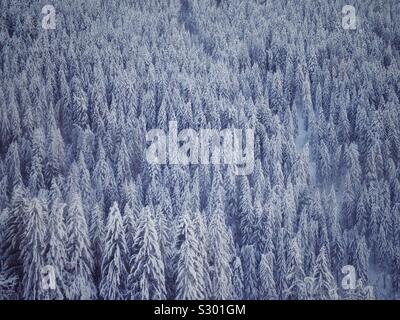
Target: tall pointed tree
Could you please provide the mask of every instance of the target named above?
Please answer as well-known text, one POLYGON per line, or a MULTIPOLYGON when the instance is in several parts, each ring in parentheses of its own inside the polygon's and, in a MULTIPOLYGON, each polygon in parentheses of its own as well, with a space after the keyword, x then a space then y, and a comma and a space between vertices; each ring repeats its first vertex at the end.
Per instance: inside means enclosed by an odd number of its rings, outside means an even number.
POLYGON ((23 268, 22 289, 22 295, 24 299, 33 300, 42 299, 44 295, 42 284, 42 277, 41 272, 44 265, 44 259, 43 255, 45 234, 45 224, 43 207, 39 199, 35 198, 32 200, 26 215, 25 227, 21 244, 21 259, 23 268))
POLYGON ((314 291, 317 299, 326 300, 337 299, 336 284, 333 276, 330 270, 326 250, 327 249, 323 246, 320 251, 314 264, 313 277, 315 280, 315 286, 314 291))
POLYGON ((65 273, 66 263, 66 251, 65 246, 67 237, 66 236, 66 227, 64 221, 64 209, 67 204, 62 203, 60 199, 55 199, 51 206, 50 211, 46 239, 46 248, 45 259, 46 265, 50 265, 54 268, 55 282, 56 286, 55 290, 49 290, 46 293, 46 298, 51 299, 64 299, 66 296, 65 273))
POLYGON ((146 206, 141 212, 136 231, 134 242, 133 254, 130 261, 131 268, 127 281, 127 287, 129 291, 129 298, 143 300, 157 300, 166 298, 164 266, 159 245, 159 240, 152 214, 152 209, 146 206))
POLYGON ((101 268, 101 281, 99 287, 99 294, 103 299, 112 300, 120 300, 124 298, 125 294, 125 280, 127 276, 126 264, 127 262, 127 248, 122 218, 117 204, 115 201, 109 212, 106 230, 105 244, 101 268))
POLYGON ((67 299, 88 299, 96 297, 96 291, 93 280, 93 258, 90 249, 90 241, 81 199, 80 194, 75 190, 70 190, 67 197, 67 208, 66 217, 67 239, 66 249, 67 257, 67 299))
POLYGON ((275 265, 273 264, 274 260, 273 254, 271 250, 270 250, 261 256, 259 267, 260 287, 259 298, 264 300, 274 300, 278 298, 278 295, 276 289, 273 270, 275 265))

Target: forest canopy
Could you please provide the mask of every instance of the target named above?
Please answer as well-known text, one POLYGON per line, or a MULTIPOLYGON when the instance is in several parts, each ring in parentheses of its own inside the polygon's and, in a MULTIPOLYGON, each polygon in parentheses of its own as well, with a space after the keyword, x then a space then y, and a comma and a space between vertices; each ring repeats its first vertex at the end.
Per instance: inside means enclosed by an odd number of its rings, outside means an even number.
POLYGON ((55 28, 42 28, 43 8, 49 1, 2 0, 0 10, 0 299, 388 299, 400 296, 400 58, 400 7, 397 0, 353 0, 357 20, 355 30, 345 30, 342 25, 344 0, 280 0, 129 0, 51 1, 55 11, 55 28), (176 121, 179 129, 254 129, 254 170, 249 175, 236 175, 232 164, 156 164, 146 161, 146 133, 153 129, 167 130, 170 121, 176 121), (44 267, 51 265, 56 286, 49 290, 41 285, 44 267), (344 287, 342 268, 355 271, 354 287, 344 287))

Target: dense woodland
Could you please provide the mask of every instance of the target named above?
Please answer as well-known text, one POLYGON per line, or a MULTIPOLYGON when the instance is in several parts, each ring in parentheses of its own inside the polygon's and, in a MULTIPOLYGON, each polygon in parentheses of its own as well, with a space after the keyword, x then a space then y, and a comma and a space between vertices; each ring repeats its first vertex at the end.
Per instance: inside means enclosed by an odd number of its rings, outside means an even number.
POLYGON ((397 0, 358 0, 351 3, 356 8, 357 30, 343 30, 341 10, 346 1, 288 0, 177 0, 65 1, 1 0, 0 11, 0 299, 383 299, 400 297, 400 58, 400 7, 397 0), (181 128, 251 128, 255 130, 255 168, 251 175, 235 175, 231 165, 154 165, 145 161, 146 131, 155 128, 166 129, 173 119, 181 128), (41 8, 50 1, 56 9, 56 30, 43 30, 41 8), (342 266, 353 265, 358 276, 355 290, 342 288, 342 266), (55 269, 56 290, 43 290, 40 271, 48 264, 55 269))

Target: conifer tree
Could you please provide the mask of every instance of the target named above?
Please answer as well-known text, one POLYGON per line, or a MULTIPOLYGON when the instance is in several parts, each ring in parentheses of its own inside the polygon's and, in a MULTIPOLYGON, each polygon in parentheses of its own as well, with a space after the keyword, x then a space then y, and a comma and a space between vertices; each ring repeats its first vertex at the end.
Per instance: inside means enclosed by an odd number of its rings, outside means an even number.
POLYGON ((127 280, 127 286, 130 299, 151 300, 165 299, 166 297, 164 266, 159 245, 159 240, 150 207, 146 207, 141 211, 135 235, 133 253, 130 260, 130 273, 127 280))
POLYGON ((243 278, 244 280, 242 264, 240 258, 241 257, 236 256, 233 263, 232 268, 232 272, 233 276, 232 281, 234 294, 233 292, 233 298, 239 300, 243 299, 244 288, 243 285, 243 278))
POLYGON ((45 214, 44 209, 39 199, 33 198, 28 209, 21 244, 21 257, 23 273, 22 282, 22 295, 24 299, 33 300, 42 299, 44 296, 42 285, 42 277, 41 272, 44 265, 44 259, 43 255, 45 235, 45 214))
POLYGON ((278 298, 278 295, 276 289, 274 278, 274 271, 273 273, 274 265, 274 259, 272 251, 269 251, 261 255, 259 267, 260 287, 260 293, 259 298, 264 300, 274 300, 278 298))
POLYGON ((334 278, 331 273, 329 266, 328 258, 327 257, 326 248, 323 246, 319 252, 314 265, 313 272, 313 277, 315 281, 314 291, 317 299, 326 300, 337 299, 336 286, 334 278))
POLYGON ((241 248, 241 252, 243 264, 243 269, 247 271, 244 274, 244 299, 254 300, 259 298, 259 281, 257 261, 256 259, 254 247, 253 245, 247 245, 241 248))
POLYGON ((55 281, 55 289, 46 291, 46 298, 51 299, 64 299, 66 296, 65 274, 66 262, 66 250, 65 246, 66 242, 66 227, 64 221, 64 209, 67 204, 62 203, 60 199, 55 199, 50 208, 50 215, 49 215, 47 232, 45 240, 46 244, 45 257, 45 261, 46 265, 50 265, 54 269, 55 281))
POLYGON ((202 299, 204 296, 204 287, 203 289, 204 282, 201 275, 203 269, 201 263, 202 263, 199 251, 199 245, 195 233, 194 227, 189 214, 186 209, 179 218, 178 222, 176 239, 175 242, 175 246, 177 254, 175 266, 176 274, 176 294, 175 298, 179 300, 196 299, 202 299))
POLYGON ((70 190, 67 196, 66 227, 67 233, 66 253, 67 257, 67 263, 66 267, 67 273, 66 278, 67 288, 67 299, 88 299, 96 297, 96 292, 93 281, 93 257, 90 248, 90 242, 86 219, 85 218, 80 194, 75 190, 70 190))
POLYGON ((102 260, 101 271, 101 281, 99 287, 99 294, 103 299, 116 300, 121 300, 125 295, 125 281, 127 274, 126 266, 127 262, 127 248, 122 219, 117 203, 115 201, 109 212, 106 229, 105 246, 102 260))
POLYGON ((290 244, 287 261, 287 273, 286 277, 287 291, 285 295, 287 299, 299 299, 304 295, 302 281, 304 280, 305 276, 303 268, 303 264, 300 249, 297 242, 297 239, 292 239, 290 244))

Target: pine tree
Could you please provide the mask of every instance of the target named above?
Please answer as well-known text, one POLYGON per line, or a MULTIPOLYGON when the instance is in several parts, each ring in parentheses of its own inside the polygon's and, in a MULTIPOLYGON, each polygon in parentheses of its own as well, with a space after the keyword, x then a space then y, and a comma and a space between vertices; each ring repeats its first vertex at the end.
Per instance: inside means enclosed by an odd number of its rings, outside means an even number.
POLYGON ((176 275, 176 299, 180 300, 197 299, 202 299, 204 294, 204 288, 201 286, 205 283, 202 278, 202 270, 203 270, 200 252, 199 251, 199 245, 195 233, 194 227, 192 223, 191 218, 187 210, 185 210, 179 218, 178 221, 176 238, 175 242, 175 246, 177 254, 175 265, 176 275))
POLYGON ((132 253, 132 250, 134 246, 134 241, 137 223, 137 220, 133 213, 133 211, 129 204, 127 203, 124 208, 123 219, 123 224, 126 242, 128 253, 128 257, 131 257, 132 253))
POLYGON ((86 216, 89 221, 89 212, 93 205, 93 196, 92 183, 89 171, 87 168, 84 155, 82 151, 79 155, 78 163, 77 164, 79 175, 79 188, 80 190, 86 216))
MULTIPOLYGON (((258 1, 248 2, 174 0, 148 2, 143 1, 101 2, 101 10, 81 1, 66 19, 61 19, 63 32, 37 32, 32 12, 14 20, 12 15, 31 6, 7 1, 1 1, 0 128, 0 299, 23 298, 29 276, 23 269, 40 270, 38 261, 25 265, 34 257, 45 266, 53 264, 58 288, 41 292, 39 286, 28 290, 30 297, 50 299, 96 298, 102 278, 101 265, 106 253, 115 257, 114 247, 105 242, 105 225, 114 202, 118 203, 128 256, 139 272, 132 280, 139 298, 166 297, 210 299, 216 297, 314 299, 327 298, 334 287, 326 274, 329 270, 339 283, 342 265, 349 263, 356 266, 359 279, 356 289, 340 293, 342 299, 366 299, 375 297, 366 281, 372 270, 393 281, 392 287, 377 291, 378 299, 399 297, 400 198, 400 123, 398 67, 399 32, 393 4, 357 10, 358 19, 370 21, 362 26, 370 41, 350 41, 350 33, 337 32, 334 4, 326 3, 258 1), (177 121, 179 128, 208 129, 254 129, 254 173, 239 178, 235 173, 236 165, 162 166, 145 163, 146 133, 156 127, 169 132, 168 121, 177 121), (42 251, 23 248, 32 238, 23 238, 29 222, 32 227, 32 198, 42 210, 44 241, 42 251), (141 216, 142 207, 147 205, 152 227, 144 228, 141 216), (313 278, 314 271, 321 262, 326 263, 325 278, 313 278), (261 34, 270 25, 280 25, 283 32, 261 34), (143 248, 159 248, 148 259, 143 248), (356 65, 348 62, 350 55, 358 58, 356 65), (144 245, 145 232, 152 245, 144 245), (242 21, 258 21, 244 26, 242 21), (134 236, 139 232, 139 245, 134 236)), ((127 278, 107 271, 102 287, 116 287, 115 278, 124 286, 127 278)), ((59 3, 56 11, 69 12, 68 4, 59 3)), ((117 296, 107 288, 107 298, 117 296)))
POLYGON ((291 239, 290 246, 287 259, 287 273, 286 277, 287 291, 285 295, 286 299, 300 299, 300 297, 304 296, 304 287, 302 286, 302 282, 305 277, 303 266, 302 258, 299 246, 298 247, 297 239, 291 239))
POLYGON ((262 212, 260 219, 259 228, 258 227, 259 240, 258 244, 259 252, 265 252, 269 248, 273 251, 273 237, 274 215, 275 213, 274 198, 276 195, 274 192, 268 199, 264 209, 262 212))
POLYGON ((87 108, 88 110, 88 103, 86 95, 82 88, 81 80, 75 75, 71 80, 71 101, 70 99, 71 107, 71 116, 72 124, 77 125, 83 128, 87 125, 88 121, 87 108))
POLYGON ((285 104, 282 86, 282 76, 280 70, 274 74, 272 85, 271 94, 271 99, 270 103, 272 111, 280 115, 281 114, 285 104))
POLYGON ((255 254, 255 250, 253 245, 247 245, 241 248, 241 254, 243 263, 243 267, 246 271, 244 274, 244 299, 253 300, 258 299, 259 278, 258 273, 258 268, 255 254))
POLYGON ((132 176, 130 165, 130 159, 127 148, 125 142, 126 141, 122 138, 120 145, 118 149, 117 166, 117 171, 116 175, 118 186, 122 186, 122 185, 125 180, 126 179, 130 179, 132 176))
POLYGON ((281 227, 278 232, 278 237, 276 243, 276 249, 275 253, 276 261, 276 265, 280 267, 275 268, 275 281, 278 295, 280 299, 284 299, 287 292, 287 285, 286 281, 287 269, 286 253, 285 251, 284 234, 285 230, 281 227))
POLYGON ((350 137, 350 131, 351 129, 347 114, 346 108, 346 104, 341 102, 340 106, 338 118, 338 139, 339 143, 344 144, 348 142, 350 137))
MULTIPOLYGON (((195 231, 198 236, 199 251, 201 256, 201 277, 202 275, 201 287, 203 288, 205 300, 211 297, 213 293, 212 292, 213 286, 212 286, 209 261, 208 242, 207 240, 210 235, 206 228, 206 224, 204 215, 200 212, 196 212, 194 217, 194 221, 195 231)), ((168 257, 172 257, 172 252, 166 256, 168 257)))
POLYGON ((273 273, 274 265, 274 259, 272 251, 269 251, 264 254, 262 254, 259 266, 260 288, 260 296, 259 294, 260 299, 270 300, 274 300, 278 298, 278 295, 276 289, 274 278, 274 271, 273 273))
POLYGON ((350 174, 346 172, 344 185, 345 187, 344 196, 342 202, 341 217, 340 221, 342 225, 349 229, 353 227, 355 222, 355 198, 356 196, 350 179, 350 174))
POLYGON ((323 246, 320 250, 314 265, 313 272, 313 277, 315 280, 315 285, 314 290, 316 299, 326 300, 337 299, 336 286, 334 278, 331 273, 329 266, 327 257, 326 248, 323 246))
POLYGON ((96 297, 96 292, 93 281, 93 259, 92 254, 90 251, 90 243, 87 225, 85 218, 80 194, 74 190, 70 190, 67 199, 66 226, 67 234, 67 241, 66 246, 67 260, 67 264, 66 268, 67 272, 66 278, 67 288, 67 299, 88 299, 96 297))
POLYGON ((244 288, 243 283, 244 279, 242 265, 240 257, 236 256, 233 262, 232 269, 233 279, 232 277, 233 291, 234 291, 233 296, 234 299, 239 300, 243 299, 244 288))
POLYGON ((369 255, 369 251, 364 236, 361 236, 357 238, 353 261, 355 269, 357 270, 357 274, 360 279, 365 283, 368 283, 368 273, 369 255))
POLYGON ((3 90, 0 90, 0 105, 2 106, 0 110, 0 141, 1 151, 4 152, 3 145, 5 149, 5 147, 8 146, 11 138, 11 126, 8 113, 8 108, 4 107, 6 104, 4 95, 3 90))
POLYGON ((44 264, 43 249, 44 251, 45 225, 45 214, 44 209, 39 199, 35 198, 32 200, 26 215, 25 226, 21 243, 21 258, 23 270, 22 285, 22 295, 24 299, 33 300, 42 299, 44 296, 42 285, 42 280, 41 271, 44 264))
POLYGON ((149 300, 157 300, 166 298, 164 266, 159 245, 159 240, 150 207, 146 207, 141 211, 135 235, 133 253, 130 260, 131 269, 127 281, 127 286, 130 299, 149 300))
POLYGON ((365 188, 363 188, 358 199, 357 198, 356 213, 356 226, 360 234, 365 234, 365 233, 367 229, 367 221, 368 217, 366 207, 366 192, 365 188))
POLYGON ((99 193, 104 194, 105 199, 106 209, 110 207, 115 197, 113 192, 115 185, 115 180, 114 175, 112 169, 109 164, 106 154, 101 142, 99 142, 98 149, 98 160, 95 167, 92 175, 95 188, 96 192, 98 193, 97 196, 99 199, 99 193))
POLYGON ((45 179, 48 185, 52 179, 52 178, 57 176, 63 173, 64 169, 65 149, 64 142, 59 129, 55 127, 53 127, 50 132, 47 147, 47 155, 45 161, 45 179))
POLYGON ((44 147, 44 134, 42 129, 36 129, 33 134, 32 147, 32 152, 31 169, 29 179, 29 187, 30 191, 34 194, 38 193, 40 189, 44 187, 43 165, 43 161, 45 156, 44 147))
POLYGON ((105 231, 103 215, 104 216, 102 209, 98 203, 95 203, 89 215, 90 219, 89 228, 89 236, 91 245, 91 249, 94 261, 93 264, 93 277, 95 285, 98 286, 101 280, 101 269, 105 238, 105 231))
POLYGON ((237 190, 239 198, 239 213, 241 236, 241 243, 244 244, 252 243, 252 238, 254 237, 256 224, 256 218, 254 214, 252 202, 251 192, 248 180, 246 176, 240 176, 239 187, 237 190))
POLYGON ((22 243, 24 236, 25 222, 27 218, 26 216, 29 209, 29 202, 27 198, 26 191, 21 185, 14 188, 11 199, 10 206, 6 220, 6 225, 7 227, 4 232, 3 242, 1 246, 1 250, 5 268, 10 277, 15 277, 22 278, 22 268, 21 253, 22 243))
POLYGON ((218 300, 223 300, 230 299, 233 293, 232 282, 232 272, 231 268, 232 254, 230 244, 229 232, 225 224, 224 217, 222 212, 214 212, 211 218, 209 229, 210 242, 209 257, 211 274, 212 290, 212 298, 218 300))
POLYGON ((54 271, 56 286, 55 290, 49 290, 46 293, 46 298, 60 300, 66 297, 65 275, 66 261, 66 251, 65 247, 66 241, 66 229, 64 221, 64 209, 67 204, 62 203, 60 199, 55 199, 51 205, 46 238, 46 244, 45 259, 46 265, 49 265, 53 267, 54 271))
POLYGON ((101 272, 102 278, 99 287, 99 293, 102 298, 108 300, 120 300, 124 298, 125 294, 125 280, 127 276, 126 264, 127 262, 127 248, 122 219, 117 203, 115 201, 109 212, 106 230, 105 245, 101 268, 101 272))
POLYGON ((328 185, 331 180, 331 162, 329 152, 324 142, 322 141, 321 140, 319 147, 318 160, 317 164, 318 163, 317 167, 319 180, 321 181, 321 185, 324 187, 328 185))
POLYGON ((12 190, 18 185, 22 185, 22 177, 21 173, 20 160, 18 148, 18 144, 14 142, 14 143, 10 144, 6 155, 5 162, 6 167, 8 168, 7 177, 8 182, 7 183, 8 187, 6 191, 10 195, 12 190))

